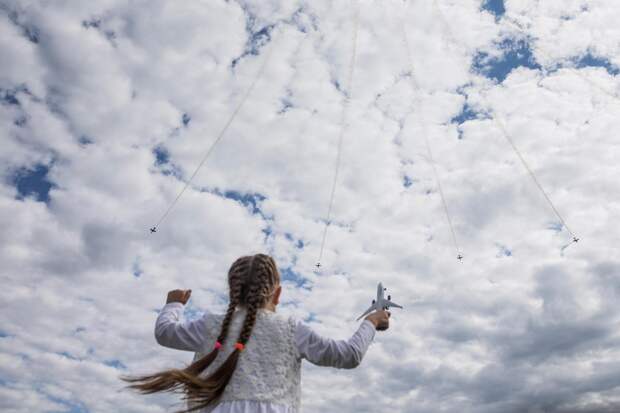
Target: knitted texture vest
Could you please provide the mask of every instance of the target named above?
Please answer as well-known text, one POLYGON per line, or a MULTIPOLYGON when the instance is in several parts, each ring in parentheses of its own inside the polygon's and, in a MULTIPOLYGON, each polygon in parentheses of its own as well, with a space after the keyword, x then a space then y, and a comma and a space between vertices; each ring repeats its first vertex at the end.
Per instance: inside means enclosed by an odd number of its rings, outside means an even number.
MULTIPOLYGON (((292 317, 287 319, 274 312, 264 309, 258 309, 256 322, 244 350, 240 354, 236 368, 219 401, 250 400, 269 402, 288 405, 295 411, 299 411, 301 392, 300 384, 301 378, 301 358, 295 342, 296 321, 292 317)), ((205 377, 216 370, 226 359, 234 349, 234 345, 242 328, 246 313, 245 308, 238 308, 235 312, 225 341, 222 345, 214 362, 199 375, 205 377)), ((213 315, 206 316, 208 339, 202 350, 195 355, 194 361, 209 353, 213 348, 220 331, 224 315, 213 315)))

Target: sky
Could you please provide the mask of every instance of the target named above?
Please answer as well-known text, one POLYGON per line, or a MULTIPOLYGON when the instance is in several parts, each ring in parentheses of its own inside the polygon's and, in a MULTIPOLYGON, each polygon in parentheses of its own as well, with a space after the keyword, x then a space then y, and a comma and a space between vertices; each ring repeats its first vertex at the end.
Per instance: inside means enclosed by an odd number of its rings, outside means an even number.
POLYGON ((232 1, 0 1, 0 281, 0 409, 4 412, 167 412, 180 406, 174 394, 141 395, 125 389, 120 375, 149 373, 190 363, 194 354, 158 346, 153 325, 170 289, 193 289, 184 317, 190 319, 227 308, 227 268, 240 256, 263 252, 275 257, 284 283, 279 313, 302 320, 322 335, 346 340, 357 330, 356 318, 369 306, 379 281, 404 309, 393 309, 389 331, 377 333, 360 367, 350 370, 320 368, 304 362, 302 373, 302 410, 307 413, 376 411, 379 405, 398 412, 610 412, 620 410, 620 265, 616 222, 620 215, 619 146, 615 131, 620 127, 620 2, 609 0, 232 1), (316 269, 339 152, 341 158, 320 271, 316 269), (154 235, 147 230, 158 222, 210 149, 209 157, 154 235))

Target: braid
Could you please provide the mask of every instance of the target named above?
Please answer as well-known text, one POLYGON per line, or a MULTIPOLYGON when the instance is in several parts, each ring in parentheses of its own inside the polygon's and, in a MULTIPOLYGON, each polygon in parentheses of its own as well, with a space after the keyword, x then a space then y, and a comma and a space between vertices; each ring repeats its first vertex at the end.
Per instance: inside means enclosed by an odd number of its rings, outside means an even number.
POLYGON ((270 264, 270 257, 263 254, 257 254, 255 257, 259 258, 257 264, 258 267, 251 282, 246 300, 248 309, 244 323, 237 342, 245 345, 248 341, 256 320, 258 308, 264 305, 272 289, 276 284, 272 282, 275 280, 273 270, 274 266, 270 264))
POLYGON ((228 328, 237 305, 239 304, 242 297, 243 287, 244 281, 243 274, 246 270, 246 259, 237 266, 233 265, 229 273, 230 301, 225 317, 222 323, 220 334, 216 340, 222 344, 225 340, 228 332, 228 328))
POLYGON ((237 341, 241 344, 241 348, 237 347, 219 367, 208 377, 203 379, 198 375, 203 371, 216 359, 219 347, 214 348, 211 352, 182 370, 174 369, 148 376, 121 379, 134 383, 142 381, 142 384, 135 384, 128 386, 146 394, 162 391, 172 391, 181 388, 185 394, 184 400, 196 403, 194 407, 183 410, 176 413, 186 413, 201 409, 211 405, 220 397, 229 381, 236 367, 238 359, 243 348, 249 339, 257 318, 258 309, 264 305, 275 288, 279 283, 279 274, 274 259, 264 254, 257 254, 253 256, 245 256, 236 260, 229 270, 228 277, 230 296, 230 302, 223 320, 217 342, 221 345, 226 339, 231 321, 236 307, 242 304, 247 307, 247 313, 237 341))
MULTIPOLYGON (((223 320, 219 335, 216 342, 221 344, 225 341, 228 331, 230 323, 235 310, 241 299, 242 289, 244 283, 243 274, 249 267, 247 263, 249 257, 242 257, 234 262, 229 271, 229 290, 230 302, 223 320)), ((215 359, 218 353, 219 347, 215 347, 212 351, 202 358, 193 363, 184 370, 188 373, 197 376, 207 368, 215 359)))
POLYGON ((237 342, 238 342, 244 345, 247 343, 256 320, 258 308, 261 303, 260 291, 258 285, 253 285, 249 292, 247 307, 247 313, 245 318, 244 323, 238 338, 237 342))

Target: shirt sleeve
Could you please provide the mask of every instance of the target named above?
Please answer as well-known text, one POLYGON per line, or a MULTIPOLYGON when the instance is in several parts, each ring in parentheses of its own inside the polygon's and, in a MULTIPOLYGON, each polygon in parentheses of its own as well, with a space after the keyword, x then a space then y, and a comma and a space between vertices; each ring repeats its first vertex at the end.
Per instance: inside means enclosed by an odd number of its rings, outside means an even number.
POLYGON ((297 345, 301 358, 304 358, 315 365, 349 369, 357 367, 361 362, 375 334, 375 329, 373 324, 367 320, 363 321, 356 332, 349 340, 334 340, 320 336, 302 322, 298 322, 295 335, 297 345))
POLYGON ((174 349, 199 352, 207 339, 207 325, 205 321, 206 313, 201 317, 195 320, 188 321, 182 320, 184 305, 179 302, 174 302, 164 305, 157 318, 154 331, 156 340, 160 345, 174 349))

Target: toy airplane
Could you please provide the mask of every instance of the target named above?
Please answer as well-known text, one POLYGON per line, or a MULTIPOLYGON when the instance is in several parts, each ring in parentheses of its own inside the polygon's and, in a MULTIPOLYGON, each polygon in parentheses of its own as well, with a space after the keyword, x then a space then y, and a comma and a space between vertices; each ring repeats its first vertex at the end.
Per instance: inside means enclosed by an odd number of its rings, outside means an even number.
POLYGON ((363 313, 356 321, 358 321, 365 316, 375 310, 377 311, 386 310, 390 307, 403 308, 403 307, 391 301, 391 297, 389 294, 386 301, 383 295, 386 288, 383 288, 382 283, 379 283, 377 287, 377 298, 372 300, 372 304, 370 308, 363 313))

